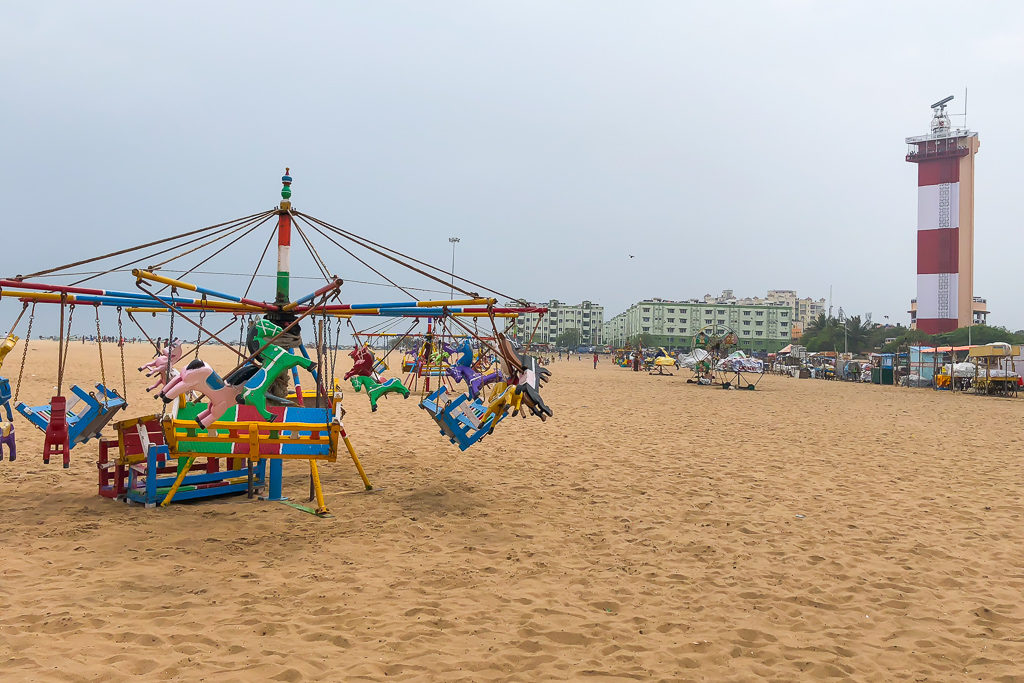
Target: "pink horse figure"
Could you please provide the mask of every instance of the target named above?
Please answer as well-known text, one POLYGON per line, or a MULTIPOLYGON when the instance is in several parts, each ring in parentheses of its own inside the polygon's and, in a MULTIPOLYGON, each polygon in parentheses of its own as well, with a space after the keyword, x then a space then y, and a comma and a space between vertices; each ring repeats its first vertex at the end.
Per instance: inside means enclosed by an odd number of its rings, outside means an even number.
POLYGON ((147 371, 145 377, 151 377, 158 374, 158 380, 145 390, 149 392, 160 387, 165 387, 180 374, 172 367, 182 356, 182 349, 179 341, 174 339, 154 356, 153 360, 138 368, 140 372, 147 371))
POLYGON ((245 388, 244 384, 229 385, 219 376, 213 368, 203 361, 198 359, 189 363, 179 375, 168 382, 161 391, 159 395, 167 404, 187 391, 196 391, 206 396, 209 402, 209 407, 195 418, 204 429, 222 417, 229 408, 237 404, 237 397, 245 388))

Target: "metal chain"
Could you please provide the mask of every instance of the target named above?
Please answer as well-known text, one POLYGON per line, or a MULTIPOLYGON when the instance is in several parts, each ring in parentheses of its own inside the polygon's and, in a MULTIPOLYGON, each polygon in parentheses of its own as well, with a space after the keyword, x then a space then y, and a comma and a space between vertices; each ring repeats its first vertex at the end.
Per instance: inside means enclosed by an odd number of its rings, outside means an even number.
MULTIPOLYGON (((175 313, 173 307, 170 311, 170 316, 169 335, 167 345, 167 361, 166 376, 170 381, 170 374, 172 365, 171 360, 170 345, 174 338, 173 334, 175 313)), ((162 406, 161 411, 161 424, 163 419, 166 414, 168 403, 161 401, 162 406)), ((172 298, 176 292, 176 288, 172 288, 172 298)))
MULTIPOLYGON (((319 330, 320 334, 317 338, 318 350, 318 382, 322 387, 325 394, 325 401, 330 402, 333 398, 333 375, 329 378, 324 377, 328 369, 327 364, 327 357, 330 332, 330 327, 328 315, 325 304, 321 322, 320 321, 319 330)), ((314 331, 316 331, 317 326, 314 322, 314 331)))
POLYGON ((125 363, 125 353, 124 351, 125 341, 123 333, 122 307, 117 307, 118 315, 118 343, 120 350, 120 356, 122 383, 122 388, 123 392, 122 397, 127 402, 126 374, 125 363))
POLYGON ((102 346, 102 336, 98 311, 100 307, 96 306, 95 309, 95 318, 97 334, 97 338, 101 375, 101 383, 104 388, 103 397, 104 406, 107 406, 108 402, 106 391, 107 382, 105 376, 105 370, 102 346))
MULTIPOLYGON (((195 359, 199 359, 199 353, 202 343, 202 326, 204 322, 206 314, 206 310, 201 310, 199 317, 199 326, 197 326, 198 331, 197 334, 197 339, 195 353, 195 359)), ((205 303, 206 298, 204 294, 203 299, 205 303)))
POLYGON ((57 396, 62 396, 62 386, 65 367, 70 344, 70 334, 72 325, 73 315, 76 305, 70 303, 67 327, 67 331, 65 335, 65 340, 63 357, 59 359, 58 372, 57 396))
POLYGON ((241 355, 244 351, 244 336, 246 317, 243 313, 239 317, 240 328, 239 333, 239 354, 241 355))
POLYGON ((331 354, 331 373, 330 382, 331 390, 333 393, 334 389, 337 357, 340 346, 340 337, 342 326, 341 318, 338 318, 337 322, 334 347, 331 354))
POLYGON ((28 325, 18 377, 14 400, 15 404, 17 404, 21 386, 24 371, 34 318, 36 302, 33 302, 28 325))
POLYGON ((321 394, 327 390, 323 383, 323 379, 325 368, 322 361, 321 347, 323 332, 323 322, 314 320, 313 325, 313 333, 316 356, 316 363, 315 370, 317 374, 316 378, 317 384, 317 402, 319 406, 321 399, 321 394))

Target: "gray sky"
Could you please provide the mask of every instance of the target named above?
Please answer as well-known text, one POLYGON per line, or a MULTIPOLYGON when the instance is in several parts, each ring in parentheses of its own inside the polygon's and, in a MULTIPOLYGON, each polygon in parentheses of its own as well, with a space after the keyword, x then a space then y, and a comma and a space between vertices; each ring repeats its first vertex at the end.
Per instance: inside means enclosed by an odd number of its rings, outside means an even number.
MULTIPOLYGON (((501 290, 531 299, 591 300, 604 304, 608 318, 644 297, 688 298, 731 288, 740 296, 763 295, 768 288, 791 288, 806 296, 827 297, 832 284, 836 307, 904 321, 916 279, 916 170, 904 160, 904 137, 927 132, 931 102, 955 93, 952 112, 962 111, 964 85, 969 88, 969 125, 983 141, 977 163, 975 294, 988 297, 992 323, 1024 328, 1024 302, 1017 292, 1024 239, 1016 202, 1024 128, 1011 120, 1024 110, 1024 5, 1019 3, 655 2, 174 2, 5 2, 0 3, 1 181, 5 191, 3 274, 19 273, 241 216, 274 206, 284 165, 292 166, 295 207, 446 267, 451 258, 449 235, 460 236, 455 270, 501 290)), ((240 247, 213 270, 250 270, 263 247, 266 235, 240 247)), ((379 280, 336 249, 323 248, 333 270, 346 279, 379 280)), ((403 295, 373 286, 346 286, 347 300, 403 300, 403 295)), ((0 319, 12 319, 16 304, 4 301, 0 319)), ((126 277, 104 281, 108 287, 131 288, 126 277)))

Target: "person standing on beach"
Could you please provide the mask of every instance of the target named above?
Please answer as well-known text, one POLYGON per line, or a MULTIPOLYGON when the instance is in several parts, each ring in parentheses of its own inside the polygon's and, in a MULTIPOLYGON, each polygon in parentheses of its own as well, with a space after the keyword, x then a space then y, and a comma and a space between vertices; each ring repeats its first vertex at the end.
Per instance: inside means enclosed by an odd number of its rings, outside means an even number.
POLYGON ((599 360, 598 354, 596 351, 593 355, 593 364, 595 371, 599 360))

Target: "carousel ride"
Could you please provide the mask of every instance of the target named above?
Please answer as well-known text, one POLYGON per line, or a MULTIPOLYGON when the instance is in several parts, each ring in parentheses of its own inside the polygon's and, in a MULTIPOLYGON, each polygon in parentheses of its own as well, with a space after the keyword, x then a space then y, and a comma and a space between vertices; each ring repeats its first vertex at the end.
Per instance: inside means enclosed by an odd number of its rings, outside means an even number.
POLYGON ((335 462, 343 445, 367 490, 373 490, 344 424, 343 386, 367 395, 373 413, 386 396, 408 397, 414 393, 399 377, 385 378, 388 357, 377 357, 370 345, 376 331, 357 329, 355 321, 374 319, 409 327, 404 337, 421 339, 416 380, 424 379, 419 402, 445 436, 463 451, 490 434, 508 414, 532 414, 543 420, 553 414, 539 394, 550 374, 507 335, 519 313, 545 313, 547 309, 497 305, 498 298, 516 299, 291 208, 292 177, 285 171, 278 208, 44 270, 0 280, 0 300, 16 299, 22 306, 0 348, 0 369, 21 340, 21 356, 13 391, 9 380, 0 376, 0 460, 5 445, 13 462, 16 456, 12 407, 43 434, 43 462, 57 456, 69 468, 71 450, 93 439, 99 443, 99 494, 149 506, 230 493, 266 491, 265 500, 288 501, 282 494, 283 460, 302 460, 308 463, 312 508, 290 502, 295 507, 321 516, 328 515, 317 463, 335 462), (58 323, 56 389, 46 402, 19 403, 29 353, 36 314, 58 323), (333 274, 314 242, 317 235, 346 253, 408 299, 370 303, 345 303, 340 296, 344 281, 333 274), (267 227, 272 229, 243 292, 223 292, 193 281, 200 274, 228 275, 201 270, 228 248, 267 227), (154 380, 140 400, 154 406, 135 418, 123 419, 128 403, 124 351, 126 318, 153 344, 154 358, 137 370, 154 380), (93 308, 101 381, 86 385, 70 384, 68 357, 76 309, 93 308), (424 300, 413 294, 427 290, 401 285, 354 251, 355 247, 460 295, 424 300), (301 297, 291 295, 291 237, 297 234, 324 284, 301 297), (107 382, 103 350, 102 309, 116 309, 116 343, 120 356, 120 391, 107 382), (275 236, 277 243, 276 288, 271 302, 249 296, 275 236), (336 375, 343 326, 347 326, 353 338, 352 367, 340 381, 336 375), (231 368, 216 368, 200 357, 217 346, 236 358, 231 368), (91 281, 124 277, 129 272, 135 288, 109 289, 82 285, 91 281), (139 320, 145 313, 161 323, 159 334, 151 334, 139 320), (203 258, 186 269, 178 259, 200 253, 203 258), (445 352, 444 362, 432 363, 437 349, 445 352), (70 284, 52 283, 52 279, 75 278, 70 284), (15 334, 26 321, 23 341, 15 334), (226 339, 237 326, 237 341, 226 339))

